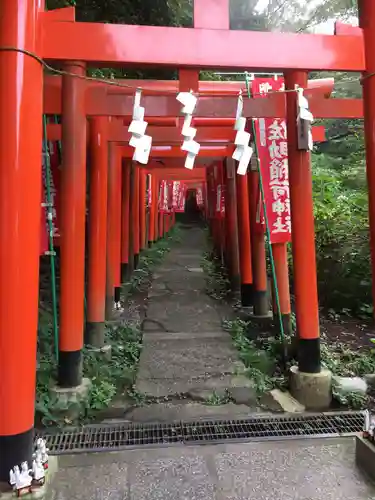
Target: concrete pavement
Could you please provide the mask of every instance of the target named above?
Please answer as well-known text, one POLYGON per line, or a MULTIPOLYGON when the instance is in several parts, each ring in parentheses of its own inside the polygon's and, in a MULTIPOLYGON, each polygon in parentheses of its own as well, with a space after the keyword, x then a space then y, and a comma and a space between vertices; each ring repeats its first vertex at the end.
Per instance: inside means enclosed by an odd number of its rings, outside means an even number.
POLYGON ((371 500, 375 497, 375 489, 356 468, 354 462, 354 438, 333 438, 329 439, 316 439, 258 442, 239 444, 226 444, 199 446, 182 446, 133 450, 109 453, 98 453, 59 457, 59 470, 46 497, 50 500, 222 500, 371 500))

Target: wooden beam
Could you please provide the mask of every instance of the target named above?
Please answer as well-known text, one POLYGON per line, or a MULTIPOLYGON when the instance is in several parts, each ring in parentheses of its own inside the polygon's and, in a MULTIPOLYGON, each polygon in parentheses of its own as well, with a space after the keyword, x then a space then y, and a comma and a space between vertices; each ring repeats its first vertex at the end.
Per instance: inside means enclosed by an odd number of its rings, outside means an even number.
MULTIPOLYGON (((222 145, 234 142, 235 137, 234 122, 232 127, 201 127, 197 129, 197 140, 201 145, 208 144, 212 145, 216 143, 222 145)), ((148 127, 147 134, 152 136, 154 144, 179 145, 182 143, 182 139, 181 132, 175 127, 148 127)), ((127 131, 128 127, 123 125, 120 120, 115 120, 110 124, 108 135, 108 140, 112 142, 128 142, 130 139, 130 135, 127 131)), ((56 141, 61 140, 61 125, 52 123, 47 124, 47 138, 51 141, 56 141)), ((313 140, 317 142, 323 142, 325 139, 325 130, 323 126, 315 126, 312 128, 313 136, 313 140)))
POLYGON ((93 23, 57 22, 46 22, 42 21, 42 38, 41 57, 47 60, 86 61, 90 64, 107 64, 144 67, 148 66, 181 67, 201 69, 224 69, 269 71, 295 69, 308 70, 361 71, 365 69, 363 36, 351 35, 334 36, 330 35, 284 33, 271 32, 241 31, 128 25, 93 23))

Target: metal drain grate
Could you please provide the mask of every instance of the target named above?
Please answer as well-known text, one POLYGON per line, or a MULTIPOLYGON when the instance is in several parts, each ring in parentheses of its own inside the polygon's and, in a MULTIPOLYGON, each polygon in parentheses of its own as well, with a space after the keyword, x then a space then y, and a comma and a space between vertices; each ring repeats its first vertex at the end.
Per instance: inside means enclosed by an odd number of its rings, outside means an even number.
POLYGON ((84 427, 80 429, 64 429, 54 433, 44 433, 40 434, 46 441, 51 454, 73 453, 93 451, 110 451, 133 447, 180 444, 211 444, 220 442, 321 437, 332 437, 360 433, 363 428, 364 419, 363 412, 339 412, 335 413, 275 417, 263 416, 240 420, 206 420, 187 422, 177 422, 169 424, 133 424, 93 425, 84 427))

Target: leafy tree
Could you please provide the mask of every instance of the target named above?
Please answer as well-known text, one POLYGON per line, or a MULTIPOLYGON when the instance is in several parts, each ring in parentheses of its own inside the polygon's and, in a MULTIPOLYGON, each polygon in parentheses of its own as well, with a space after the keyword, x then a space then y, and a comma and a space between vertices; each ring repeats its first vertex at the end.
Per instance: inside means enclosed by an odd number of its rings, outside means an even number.
POLYGON ((60 8, 69 5, 74 5, 76 8, 76 15, 77 21, 88 22, 102 22, 128 24, 150 25, 159 26, 187 26, 191 24, 192 16, 192 0, 47 0, 47 8, 50 9, 60 8))

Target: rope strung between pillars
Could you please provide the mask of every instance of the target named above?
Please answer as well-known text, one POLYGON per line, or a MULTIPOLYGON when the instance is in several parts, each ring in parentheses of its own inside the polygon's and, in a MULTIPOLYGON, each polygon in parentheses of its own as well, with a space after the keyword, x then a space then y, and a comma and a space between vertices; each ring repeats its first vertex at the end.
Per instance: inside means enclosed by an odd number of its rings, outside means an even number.
POLYGON ((49 250, 47 253, 50 257, 51 279, 52 298, 54 345, 56 361, 58 362, 59 343, 58 322, 57 302, 56 283, 55 258, 56 253, 54 249, 53 232, 53 204, 51 200, 51 164, 47 136, 47 120, 46 115, 43 115, 43 154, 45 161, 45 173, 46 203, 43 205, 46 207, 48 230, 49 250))
MULTIPOLYGON (((0 52, 16 52, 27 56, 33 59, 42 65, 48 72, 63 76, 64 75, 88 81, 95 81, 95 82, 116 87, 130 89, 135 91, 137 90, 148 91, 154 94, 160 94, 164 95, 168 94, 177 96, 179 92, 177 91, 164 89, 160 90, 156 89, 131 85, 115 80, 104 78, 99 78, 94 76, 80 75, 57 69, 51 66, 35 53, 27 50, 11 46, 0 46, 0 52)), ((346 81, 344 85, 352 84, 356 84, 360 83, 362 85, 366 80, 374 77, 375 73, 365 73, 359 78, 354 78, 346 81)), ((281 93, 285 94, 289 93, 298 92, 294 89, 286 89, 288 90, 276 91, 272 91, 268 92, 268 95, 276 93, 280 94, 281 93)), ((243 73, 222 73, 229 75, 237 75, 243 73)), ((197 96, 202 95, 198 92, 193 93, 197 96)), ((262 95, 264 95, 259 93, 252 95, 262 95)), ((308 88, 303 89, 308 91, 308 88)), ((247 74, 249 78, 250 73, 247 74)))
MULTIPOLYGON (((272 277, 274 285, 276 305, 280 330, 280 335, 283 349, 282 351, 283 361, 286 365, 287 355, 284 327, 282 320, 279 292, 276 272, 271 241, 271 237, 267 213, 262 174, 260 166, 260 161, 258 152, 258 148, 256 136, 255 124, 253 119, 251 119, 251 130, 253 137, 254 145, 254 149, 259 177, 259 183, 260 191, 266 229, 266 241, 269 253, 272 277)), ((250 100, 252 98, 250 88, 250 82, 249 73, 245 72, 244 76, 245 76, 247 96, 250 100)))

